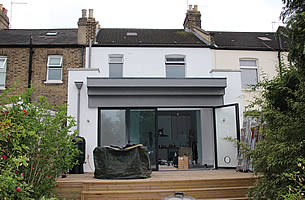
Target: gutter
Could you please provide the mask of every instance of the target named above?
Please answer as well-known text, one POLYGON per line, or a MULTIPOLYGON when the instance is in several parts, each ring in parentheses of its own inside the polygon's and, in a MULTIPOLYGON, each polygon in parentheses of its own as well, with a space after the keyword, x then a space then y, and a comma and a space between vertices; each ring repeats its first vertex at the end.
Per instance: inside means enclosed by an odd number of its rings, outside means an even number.
MULTIPOLYGON (((74 44, 34 44, 32 45, 36 48, 79 48, 83 46, 84 45, 74 44)), ((26 48, 30 45, 25 43, 26 44, 0 44, 0 48, 26 48)))

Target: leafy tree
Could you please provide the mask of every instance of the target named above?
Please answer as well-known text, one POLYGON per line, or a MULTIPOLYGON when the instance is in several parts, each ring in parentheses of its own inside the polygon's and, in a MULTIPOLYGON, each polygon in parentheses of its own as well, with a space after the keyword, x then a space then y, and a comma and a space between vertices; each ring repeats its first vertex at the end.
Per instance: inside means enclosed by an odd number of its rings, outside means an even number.
POLYGON ((262 98, 260 101, 262 119, 267 123, 267 129, 263 132, 264 140, 258 144, 257 148, 248 154, 253 158, 253 164, 255 172, 263 175, 259 181, 252 190, 250 190, 249 196, 255 199, 303 199, 305 191, 304 172, 305 146, 305 49, 305 0, 283 0, 285 6, 281 15, 282 20, 287 24, 285 31, 289 45, 289 57, 290 65, 283 67, 282 74, 271 80, 265 80, 256 87, 263 87, 262 98))

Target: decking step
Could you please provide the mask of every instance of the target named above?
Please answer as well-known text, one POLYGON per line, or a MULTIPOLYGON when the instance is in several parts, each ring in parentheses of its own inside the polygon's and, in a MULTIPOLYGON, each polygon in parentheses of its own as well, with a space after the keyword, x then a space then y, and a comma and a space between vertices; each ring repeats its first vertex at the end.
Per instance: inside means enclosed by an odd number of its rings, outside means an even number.
POLYGON ((121 191, 82 191, 81 194, 82 199, 91 200, 95 199, 104 200, 104 199, 111 200, 159 200, 167 196, 173 195, 176 192, 183 192, 185 195, 200 199, 222 198, 226 197, 227 200, 229 198, 244 197, 247 195, 248 187, 228 187, 222 188, 216 187, 218 188, 212 188, 190 189, 186 189, 174 190, 170 189, 162 190, 143 190, 121 191))
POLYGON ((182 180, 176 181, 156 181, 146 182, 148 181, 138 182, 140 181, 135 182, 129 181, 131 182, 98 182, 84 183, 86 190, 91 191, 106 191, 139 190, 155 190, 170 189, 175 190, 184 189, 207 188, 211 188, 238 187, 251 186, 256 180, 255 178, 251 179, 247 178, 241 178, 239 179, 223 179, 201 180, 188 180, 180 181, 182 180))

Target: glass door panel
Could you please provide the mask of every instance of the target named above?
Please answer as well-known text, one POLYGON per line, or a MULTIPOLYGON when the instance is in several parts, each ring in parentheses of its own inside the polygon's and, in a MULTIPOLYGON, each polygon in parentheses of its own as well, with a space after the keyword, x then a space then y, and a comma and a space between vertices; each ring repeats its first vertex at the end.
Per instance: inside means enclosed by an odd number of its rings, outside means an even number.
POLYGON ((239 139, 239 127, 238 122, 239 124, 238 111, 238 104, 234 105, 226 106, 215 108, 215 117, 214 115, 215 124, 216 154, 215 163, 215 167, 237 167, 237 148, 232 142, 225 140, 226 137, 230 137, 234 139, 239 139))
POLYGON ((156 110, 154 109, 130 109, 129 112, 129 120, 128 118, 129 124, 128 132, 129 138, 129 143, 134 144, 142 144, 147 147, 148 152, 150 157, 151 165, 152 169, 157 169, 156 144, 156 110))
POLYGON ((126 111, 124 110, 100 110, 101 122, 101 130, 99 140, 98 142, 99 146, 106 146, 111 145, 124 146, 126 143, 126 124, 125 119, 126 111))

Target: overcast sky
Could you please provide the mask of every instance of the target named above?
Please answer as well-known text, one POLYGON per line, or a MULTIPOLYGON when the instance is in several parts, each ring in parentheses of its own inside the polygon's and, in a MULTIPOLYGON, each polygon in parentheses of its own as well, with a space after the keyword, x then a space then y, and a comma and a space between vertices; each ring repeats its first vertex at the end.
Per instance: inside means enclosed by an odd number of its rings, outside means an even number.
POLYGON ((176 29, 183 28, 183 23, 188 4, 197 4, 201 13, 202 29, 210 31, 275 31, 279 23, 279 16, 283 5, 281 0, 11 0, 0 0, 0 3, 9 10, 8 16, 12 18, 11 28, 15 29, 44 28, 76 28, 78 19, 81 15, 81 9, 94 9, 94 16, 100 24, 102 28, 163 28, 176 29), (27 4, 17 4, 22 2, 27 4), (13 3, 11 8, 11 1, 13 3), (11 16, 11 10, 13 11, 11 16))

